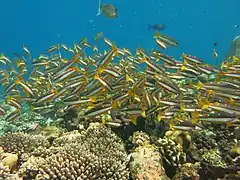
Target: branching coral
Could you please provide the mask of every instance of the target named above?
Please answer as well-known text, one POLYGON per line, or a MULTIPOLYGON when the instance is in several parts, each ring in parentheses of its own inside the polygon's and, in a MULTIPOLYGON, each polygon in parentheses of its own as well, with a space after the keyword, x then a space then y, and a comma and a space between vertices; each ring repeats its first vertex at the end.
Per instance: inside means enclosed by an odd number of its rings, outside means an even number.
POLYGON ((141 146, 148 144, 150 144, 150 140, 149 136, 145 133, 140 131, 140 132, 138 131, 134 133, 132 138, 132 142, 136 147, 141 146))
MULTIPOLYGON (((108 129, 98 125, 89 127, 87 131, 82 132, 81 136, 77 133, 78 138, 73 141, 69 144, 66 144, 60 152, 55 155, 53 155, 46 159, 45 163, 41 164, 39 170, 37 177, 37 179, 72 179, 76 178, 83 179, 128 179, 129 175, 127 168, 127 157, 121 140, 108 129)), ((68 136, 64 141, 71 139, 69 134, 68 136)))
POLYGON ((177 143, 170 139, 166 137, 162 137, 164 138, 159 138, 158 142, 157 143, 158 148, 164 159, 169 165, 177 166, 177 165, 182 163, 186 161, 186 155, 182 150, 177 147, 177 143))
POLYGON ((0 137, 0 145, 4 150, 4 151, 12 153, 16 153, 19 155, 21 155, 23 153, 30 153, 34 151, 36 149, 34 148, 42 147, 46 147, 50 146, 49 142, 47 140, 44 136, 38 135, 31 135, 33 136, 23 133, 9 133, 5 135, 0 137))

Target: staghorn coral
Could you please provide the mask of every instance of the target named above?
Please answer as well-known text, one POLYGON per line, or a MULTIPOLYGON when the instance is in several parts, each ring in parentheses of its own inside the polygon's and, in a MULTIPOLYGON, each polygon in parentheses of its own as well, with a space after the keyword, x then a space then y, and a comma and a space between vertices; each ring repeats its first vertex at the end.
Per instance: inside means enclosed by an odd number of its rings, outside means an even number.
POLYGON ((124 147, 120 139, 108 129, 97 124, 90 126, 87 130, 82 132, 78 139, 75 138, 75 142, 70 143, 65 145, 58 153, 51 156, 46 159, 44 163, 40 164, 36 179, 99 179, 128 179, 129 173, 127 166, 128 161, 126 151, 125 153, 124 147))

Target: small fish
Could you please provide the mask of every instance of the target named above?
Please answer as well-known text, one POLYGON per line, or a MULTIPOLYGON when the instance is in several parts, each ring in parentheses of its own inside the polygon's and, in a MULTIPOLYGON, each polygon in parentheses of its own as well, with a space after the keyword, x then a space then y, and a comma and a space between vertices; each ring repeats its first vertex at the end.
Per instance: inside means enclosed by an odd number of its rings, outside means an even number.
POLYGON ((89 110, 90 111, 85 112, 85 114, 83 114, 87 117, 91 117, 100 115, 105 113, 111 110, 112 109, 114 108, 110 105, 106 107, 99 107, 95 108, 94 106, 94 108, 89 110))
POLYGON ((47 50, 47 52, 50 52, 48 53, 56 51, 59 49, 59 45, 54 45, 50 46, 47 50))
POLYGON ((199 64, 203 64, 203 61, 199 58, 195 56, 188 54, 183 53, 182 55, 182 59, 183 58, 185 62, 189 62, 199 64))
POLYGON ((24 45, 23 46, 23 50, 26 54, 29 60, 30 58, 31 60, 31 54, 27 47, 24 45))
POLYGON ((23 107, 22 106, 20 102, 16 99, 10 96, 7 98, 7 104, 14 107, 19 110, 23 107))
POLYGON ((18 78, 15 83, 17 84, 15 85, 20 85, 26 93, 32 96, 34 96, 34 94, 30 87, 25 83, 24 82, 22 77, 18 77, 18 78))
POLYGON ((100 78, 98 74, 97 73, 94 77, 94 79, 99 81, 101 84, 101 85, 105 86, 103 87, 105 88, 110 92, 113 90, 110 84, 102 79, 100 78))
MULTIPOLYGON (((214 46, 213 51, 213 55, 212 53, 213 57, 213 58, 217 59, 218 55, 216 48, 218 44, 216 41, 213 45, 214 46)), ((217 61, 216 62, 217 64, 217 61)))
POLYGON ((3 61, 8 62, 10 65, 12 63, 8 57, 6 57, 2 52, 0 55, 0 60, 3 61))
POLYGON ((69 106, 72 105, 77 105, 86 103, 91 102, 96 102, 96 99, 94 98, 91 98, 87 99, 83 99, 71 101, 66 101, 63 103, 69 106))
POLYGON ((215 47, 213 50, 213 57, 216 58, 218 57, 218 54, 215 47))
POLYGON ((112 49, 107 52, 99 62, 99 68, 98 70, 100 73, 104 71, 109 64, 111 60, 112 60, 114 56, 117 52, 117 48, 114 44, 112 48, 112 49))
POLYGON ((231 46, 231 47, 227 56, 228 57, 237 56, 235 57, 240 57, 240 53, 239 49, 240 45, 240 36, 236 36, 233 40, 231 46))
POLYGON ((98 32, 94 38, 94 40, 100 40, 103 35, 103 32, 99 32, 99 34, 98 32))
POLYGON ((38 104, 37 105, 45 103, 51 101, 57 94, 57 92, 55 91, 51 92, 50 94, 44 95, 41 97, 37 99, 36 100, 35 102, 34 100, 34 104, 38 104))
POLYGON ((6 114, 6 113, 3 107, 1 105, 0 108, 0 116, 2 116, 6 114))
POLYGON ((97 16, 101 15, 103 12, 104 16, 105 16, 112 19, 113 18, 119 17, 118 16, 117 9, 111 4, 103 4, 102 5, 101 0, 99 0, 99 6, 97 16))
POLYGON ((156 32, 154 36, 155 39, 160 41, 170 46, 178 46, 179 44, 176 40, 166 35, 161 34, 158 32, 156 32))
POLYGON ((150 25, 149 23, 148 30, 154 29, 152 30, 161 31, 163 30, 167 27, 163 24, 156 24, 150 25))
POLYGON ((20 111, 17 110, 9 114, 6 118, 7 121, 12 121, 19 117, 20 115, 20 111))

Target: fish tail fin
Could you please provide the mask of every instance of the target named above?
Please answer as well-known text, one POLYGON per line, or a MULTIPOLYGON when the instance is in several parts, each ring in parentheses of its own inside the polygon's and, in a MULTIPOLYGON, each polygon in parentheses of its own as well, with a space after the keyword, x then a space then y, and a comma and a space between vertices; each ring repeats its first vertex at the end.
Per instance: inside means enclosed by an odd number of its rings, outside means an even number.
POLYGON ((198 91, 200 89, 204 86, 202 82, 198 81, 197 86, 198 91))
POLYGON ((142 58, 142 60, 141 58, 139 62, 142 63, 146 62, 148 60, 146 58, 142 58))
POLYGON ((199 120, 199 113, 196 109, 192 114, 192 124, 194 125, 198 124, 199 120))
POLYGON ((97 97, 91 97, 90 99, 90 103, 91 101, 92 103, 97 101, 96 98, 97 97))
POLYGON ((97 80, 99 79, 99 74, 97 73, 94 75, 94 79, 97 80))
POLYGON ((142 108, 141 116, 145 118, 148 117, 146 115, 146 111, 143 109, 142 108))
POLYGON ((120 102, 115 100, 113 100, 111 104, 111 105, 113 109, 117 109, 120 105, 120 102))
POLYGON ((18 84, 20 84, 23 80, 22 76, 18 76, 18 78, 17 78, 15 83, 18 84))
POLYGON ((33 111, 35 110, 35 106, 31 105, 30 106, 30 110, 33 111))
POLYGON ((118 55, 118 50, 116 44, 113 44, 112 48, 113 54, 114 56, 118 55))
POLYGON ((95 106, 91 101, 89 105, 87 108, 87 110, 91 110, 91 109, 95 108, 95 106))
POLYGON ((99 73, 105 72, 103 71, 107 68, 105 66, 101 64, 99 67, 98 72, 99 73))
POLYGON ((209 108, 210 104, 207 100, 200 99, 199 102, 199 103, 202 108, 202 109, 206 109, 209 108))
POLYGON ((137 125, 137 116, 133 116, 132 118, 131 116, 131 120, 134 125, 137 125))
POLYGON ((102 4, 101 0, 99 0, 99 3, 97 16, 101 15, 102 11, 102 4))

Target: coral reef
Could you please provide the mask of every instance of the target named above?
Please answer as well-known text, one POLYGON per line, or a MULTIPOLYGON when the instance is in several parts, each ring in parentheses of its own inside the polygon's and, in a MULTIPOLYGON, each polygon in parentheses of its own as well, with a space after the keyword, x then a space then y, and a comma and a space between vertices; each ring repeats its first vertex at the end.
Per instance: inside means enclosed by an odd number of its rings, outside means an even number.
POLYGON ((133 179, 140 180, 147 179, 156 180, 160 179, 164 180, 165 179, 169 179, 166 175, 164 169, 162 165, 162 161, 161 156, 156 147, 150 144, 149 138, 147 134, 142 132, 135 132, 132 140, 136 147, 130 155, 131 159, 129 167, 131 172, 131 176, 133 179))
MULTIPOLYGON (((132 179, 170 179, 204 179, 209 176, 211 179, 222 178, 239 179, 240 155, 238 136, 238 128, 230 128, 220 125, 205 126, 205 128, 199 131, 187 131, 167 130, 165 125, 161 126, 160 123, 155 123, 150 136, 143 131, 135 131, 131 138, 132 143, 128 142, 124 145, 132 144, 128 147, 129 155, 126 153, 122 140, 111 130, 98 123, 86 123, 86 120, 81 121, 81 114, 78 118, 72 119, 69 125, 74 122, 74 131, 70 131, 66 130, 44 118, 33 112, 27 119, 28 113, 19 116, 26 119, 22 122, 16 122, 24 124, 34 123, 36 117, 38 126, 34 128, 32 132, 28 129, 20 128, 25 132, 14 132, 6 133, 6 128, 0 137, 1 156, 0 154, 0 179, 21 179, 19 178, 31 179, 127 179, 131 176, 132 179), (163 128, 163 132, 156 132, 163 128), (46 122, 51 122, 46 127, 46 122)), ((151 131, 149 127, 146 132, 151 131)), ((126 128, 121 130, 127 132, 126 128)), ((15 122, 8 122, 12 124, 15 122)))
POLYGON ((9 178, 13 175, 11 175, 11 171, 13 171, 15 167, 16 168, 18 160, 18 158, 17 154, 7 153, 6 154, 1 146, 0 149, 0 178, 2 177, 6 178, 10 177, 9 178))
POLYGON ((127 167, 128 163, 128 159, 121 139, 114 134, 111 130, 97 123, 98 124, 92 124, 87 130, 83 130, 80 132, 75 131, 71 133, 66 133, 52 142, 52 147, 46 137, 39 135, 27 135, 23 133, 9 133, 4 136, 0 137, 1 145, 4 151, 13 153, 14 152, 21 156, 25 157, 24 161, 18 162, 18 167, 12 172, 6 170, 0 174, 0 178, 6 178, 13 175, 17 177, 31 179, 100 179, 129 179, 129 172, 127 167))
POLYGON ((170 139, 165 136, 163 138, 159 138, 158 142, 157 140, 157 145, 160 153, 161 153, 164 160, 168 165, 177 166, 182 163, 186 162, 186 154, 179 148, 178 147, 176 142, 170 139))
POLYGON ((189 157, 192 161, 201 163, 201 169, 199 172, 201 178, 208 177, 214 179, 219 178, 223 178, 227 174, 231 173, 237 176, 239 176, 234 173, 240 168, 239 164, 236 163, 234 158, 239 157, 237 150, 237 144, 236 137, 234 133, 234 128, 228 127, 221 125, 213 125, 207 126, 204 130, 198 131, 194 131, 190 133, 192 138, 192 145, 188 152, 189 153, 189 157))
POLYGON ((199 174, 198 173, 198 172, 200 168, 200 164, 198 163, 193 164, 191 163, 187 163, 183 164, 180 168, 179 167, 176 174, 173 178, 173 180, 185 180, 189 179, 194 180, 199 180, 200 178, 199 174))
POLYGON ((224 126, 219 125, 215 125, 201 131, 195 131, 191 133, 191 134, 193 145, 190 152, 193 158, 197 161, 202 161, 203 159, 203 155, 209 156, 205 154, 212 152, 217 152, 216 156, 221 156, 222 158, 222 164, 227 164, 232 165, 231 150, 236 144, 235 137, 233 128, 227 128, 224 126))
POLYGON ((140 146, 144 146, 145 145, 150 144, 150 140, 149 136, 145 133, 141 131, 138 131, 134 133, 132 138, 132 142, 136 147, 140 146))
POLYGON ((4 108, 5 108, 7 112, 4 116, 0 116, 0 136, 3 135, 7 132, 31 132, 35 131, 37 127, 41 126, 45 127, 46 126, 57 124, 63 120, 61 118, 57 119, 54 120, 49 117, 47 117, 43 116, 38 113, 31 111, 27 111, 20 114, 18 121, 7 121, 5 120, 8 115, 13 111, 12 109, 5 105, 4 108))
POLYGON ((12 153, 16 153, 19 155, 23 154, 24 153, 29 153, 33 152, 36 148, 43 147, 49 147, 50 145, 50 144, 44 136, 40 135, 31 135, 18 132, 20 133, 8 133, 3 136, 0 137, 0 145, 6 153, 7 152, 12 153))
POLYGON ((45 163, 41 164, 37 175, 37 179, 72 179, 76 178, 83 179, 128 179, 129 175, 127 168, 127 155, 125 152, 124 147, 120 139, 116 136, 109 130, 99 125, 91 125, 87 131, 83 131, 79 137, 75 142, 69 144, 67 143, 61 151, 55 155, 51 156, 46 159, 45 163))
POLYGON ((202 157, 204 162, 211 166, 220 167, 224 168, 225 166, 226 168, 226 164, 222 159, 222 158, 218 149, 212 149, 210 150, 205 152, 202 157))

